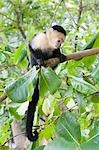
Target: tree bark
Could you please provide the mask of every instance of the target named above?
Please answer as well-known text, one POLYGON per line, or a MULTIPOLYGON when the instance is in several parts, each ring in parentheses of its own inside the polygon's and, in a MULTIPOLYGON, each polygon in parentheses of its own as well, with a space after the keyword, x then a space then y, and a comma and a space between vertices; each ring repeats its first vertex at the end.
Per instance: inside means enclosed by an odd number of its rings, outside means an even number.
POLYGON ((89 56, 97 54, 99 54, 99 48, 92 48, 94 49, 90 49, 86 50, 73 53, 66 56, 67 57, 66 60, 69 60, 74 59, 74 60, 78 59, 89 56))
POLYGON ((14 149, 23 150, 28 150, 28 140, 24 134, 21 134, 21 129, 20 125, 17 121, 13 121, 11 125, 12 128, 13 140, 15 144, 16 148, 14 149), (17 135, 18 135, 18 136, 17 137, 17 135))

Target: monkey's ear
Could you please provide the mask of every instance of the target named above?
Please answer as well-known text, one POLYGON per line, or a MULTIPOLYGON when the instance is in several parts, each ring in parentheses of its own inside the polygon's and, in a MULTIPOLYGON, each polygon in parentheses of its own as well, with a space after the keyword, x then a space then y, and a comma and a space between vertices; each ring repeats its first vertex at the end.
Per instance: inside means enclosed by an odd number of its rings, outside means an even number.
POLYGON ((52 33, 53 32, 53 28, 49 28, 47 31, 48 33, 52 33))

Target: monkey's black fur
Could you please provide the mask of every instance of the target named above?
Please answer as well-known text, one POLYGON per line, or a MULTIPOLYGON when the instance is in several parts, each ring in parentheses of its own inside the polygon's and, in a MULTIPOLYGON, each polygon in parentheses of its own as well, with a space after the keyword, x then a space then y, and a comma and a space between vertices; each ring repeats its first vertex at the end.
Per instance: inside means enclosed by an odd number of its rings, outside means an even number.
POLYGON ((66 37, 66 31, 63 29, 64 28, 58 25, 54 25, 56 26, 52 26, 53 29, 58 31, 59 32, 63 33, 66 37))

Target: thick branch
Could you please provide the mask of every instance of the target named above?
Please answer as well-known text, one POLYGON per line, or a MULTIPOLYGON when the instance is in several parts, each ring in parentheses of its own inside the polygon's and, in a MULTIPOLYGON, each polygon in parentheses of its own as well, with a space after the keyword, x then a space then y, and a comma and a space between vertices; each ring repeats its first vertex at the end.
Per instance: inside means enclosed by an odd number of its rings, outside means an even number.
MULTIPOLYGON (((99 54, 99 48, 92 48, 94 49, 89 49, 84 51, 76 52, 75 52, 71 54, 66 55, 66 61, 68 61, 74 59, 74 60, 78 59, 89 56, 97 54, 99 54)), ((48 67, 48 63, 50 67, 52 67, 58 64, 59 62, 59 61, 57 58, 56 61, 54 59, 53 57, 52 59, 51 59, 44 61, 44 62, 45 67, 47 65, 48 67), (56 62, 54 62, 54 64, 49 63, 54 61, 53 60, 56 62), (50 64, 51 64, 51 65, 50 66, 50 64)))
MULTIPOLYGON (((77 52, 70 54, 66 55, 66 61, 68 61, 74 59, 74 60, 89 56, 97 54, 99 54, 99 48, 92 48, 94 49, 90 49, 83 51, 77 52)), ((52 67, 59 64, 59 60, 57 59, 54 58, 44 61, 44 65, 47 66, 48 66, 52 67), (52 65, 51 63, 52 61, 52 65)), ((7 98, 6 94, 4 94, 0 96, 0 102, 1 102, 7 98)))
POLYGON ((97 54, 99 54, 99 48, 92 48, 94 49, 90 49, 83 51, 73 53, 66 56, 67 57, 66 60, 68 60, 75 59, 73 60, 78 59, 85 57, 97 54))

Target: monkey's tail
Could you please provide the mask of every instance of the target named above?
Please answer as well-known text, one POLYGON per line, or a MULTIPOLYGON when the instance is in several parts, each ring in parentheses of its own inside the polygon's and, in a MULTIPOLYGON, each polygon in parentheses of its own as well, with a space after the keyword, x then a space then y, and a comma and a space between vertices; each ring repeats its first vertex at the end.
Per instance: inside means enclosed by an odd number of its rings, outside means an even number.
POLYGON ((39 99, 39 90, 38 85, 39 81, 37 81, 36 88, 35 86, 34 92, 32 96, 32 101, 30 102, 29 103, 27 115, 26 128, 26 134, 29 140, 32 141, 36 141, 38 138, 38 133, 36 129, 32 134, 32 130, 33 124, 34 116, 36 109, 37 104, 39 99))

